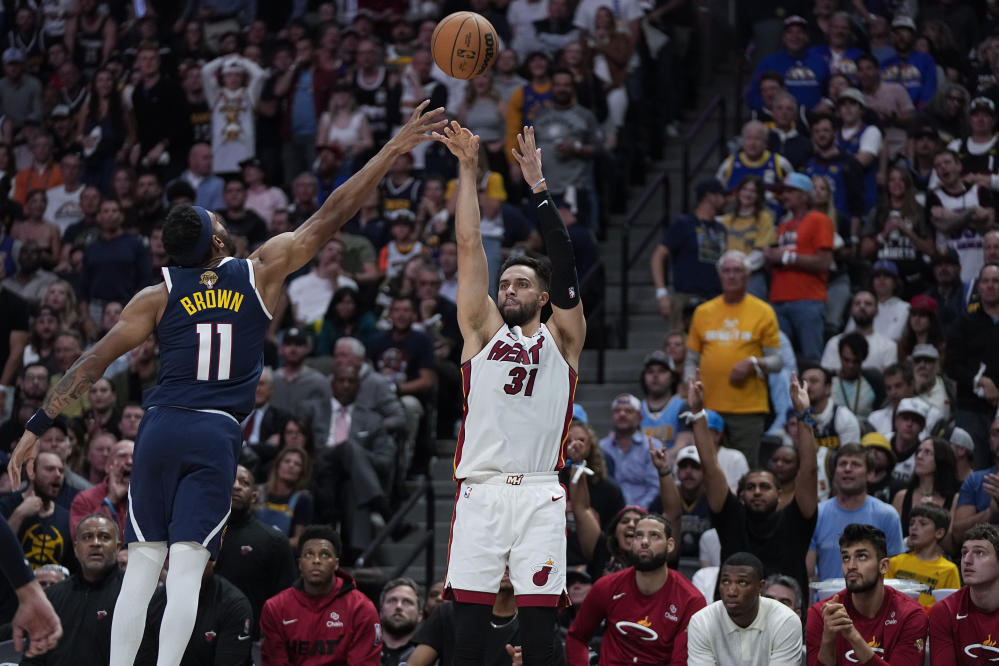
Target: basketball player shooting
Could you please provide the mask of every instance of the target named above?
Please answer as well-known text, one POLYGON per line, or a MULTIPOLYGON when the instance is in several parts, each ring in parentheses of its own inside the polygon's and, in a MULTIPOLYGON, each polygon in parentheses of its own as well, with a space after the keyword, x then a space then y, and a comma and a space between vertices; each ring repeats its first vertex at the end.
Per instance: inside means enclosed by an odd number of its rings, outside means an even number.
POLYGON ((483 661, 483 640, 499 584, 508 563, 518 607, 524 664, 542 666, 554 663, 553 638, 557 607, 565 600, 566 537, 565 532, 566 497, 557 475, 565 460, 564 444, 571 416, 578 361, 586 334, 572 247, 567 230, 546 187, 533 129, 525 126, 513 154, 532 193, 550 262, 522 256, 508 258, 501 268, 496 303, 489 298, 487 262, 481 239, 477 190, 478 138, 454 121, 443 130, 442 140, 459 161, 459 180, 456 207, 456 232, 458 248, 458 320, 463 337, 462 370, 465 392, 464 418, 455 456, 455 477, 458 484, 444 595, 455 601, 455 665, 479 666, 483 661), (546 323, 541 322, 542 307, 550 301, 553 313, 546 323))
POLYGON ((160 367, 157 385, 145 396, 146 413, 137 436, 130 486, 127 529, 129 562, 113 617, 110 666, 132 666, 143 635, 147 607, 168 552, 171 564, 166 582, 167 598, 159 639, 158 666, 178 666, 189 641, 195 620, 202 575, 208 559, 217 555, 222 531, 229 514, 232 488, 242 436, 240 422, 253 409, 255 389, 261 372, 266 329, 286 276, 305 265, 373 192, 397 157, 407 153, 445 125, 440 108, 423 114, 428 100, 419 105, 402 129, 358 173, 331 194, 315 214, 297 229, 271 238, 245 260, 232 258, 232 244, 222 218, 198 206, 171 209, 163 228, 163 245, 178 266, 163 268, 163 283, 141 290, 122 311, 119 322, 68 370, 39 410, 30 420, 8 466, 13 487, 18 488, 23 464, 31 477, 39 436, 66 406, 87 392, 112 361, 140 344, 155 332, 160 343, 160 367))

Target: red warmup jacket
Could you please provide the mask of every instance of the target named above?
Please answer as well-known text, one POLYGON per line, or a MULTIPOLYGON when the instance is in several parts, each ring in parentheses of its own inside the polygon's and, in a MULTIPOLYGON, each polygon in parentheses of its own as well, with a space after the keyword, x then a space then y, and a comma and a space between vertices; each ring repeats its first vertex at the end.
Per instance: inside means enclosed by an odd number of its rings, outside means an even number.
MULTIPOLYGON (((886 585, 883 604, 874 618, 865 618, 854 608, 850 593, 845 589, 838 592, 838 597, 844 605, 856 628, 874 650, 874 657, 867 662, 868 666, 923 666, 928 625, 928 615, 916 601, 886 585)), ((823 628, 822 608, 831 597, 817 602, 808 611, 806 624, 807 666, 817 666, 823 628)), ((849 666, 857 662, 852 647, 842 636, 837 636, 835 647, 837 666, 849 666)))
POLYGON ((351 576, 338 569, 334 587, 328 595, 316 598, 306 595, 301 587, 301 581, 266 601, 261 614, 261 655, 264 666, 379 666, 381 657, 381 631, 378 614, 372 602, 357 589, 351 576))
POLYGON ((988 613, 978 608, 971 599, 969 587, 965 586, 952 595, 934 605, 929 615, 929 647, 932 666, 952 666, 996 662, 999 658, 999 609, 988 613))

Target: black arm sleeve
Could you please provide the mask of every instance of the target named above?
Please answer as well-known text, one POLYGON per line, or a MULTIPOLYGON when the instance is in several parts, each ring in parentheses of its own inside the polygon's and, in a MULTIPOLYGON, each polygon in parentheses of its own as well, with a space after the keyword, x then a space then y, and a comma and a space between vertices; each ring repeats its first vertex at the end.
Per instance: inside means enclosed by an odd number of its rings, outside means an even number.
POLYGON ((543 238, 548 256, 552 264, 552 275, 549 287, 551 304, 561 309, 572 309, 580 300, 578 279, 573 248, 564 222, 561 217, 549 192, 546 190, 541 193, 533 194, 532 198, 537 208, 539 230, 543 238))
POLYGON ((6 520, 0 520, 0 567, 14 591, 32 581, 33 573, 25 562, 24 553, 16 535, 10 527, 6 520))

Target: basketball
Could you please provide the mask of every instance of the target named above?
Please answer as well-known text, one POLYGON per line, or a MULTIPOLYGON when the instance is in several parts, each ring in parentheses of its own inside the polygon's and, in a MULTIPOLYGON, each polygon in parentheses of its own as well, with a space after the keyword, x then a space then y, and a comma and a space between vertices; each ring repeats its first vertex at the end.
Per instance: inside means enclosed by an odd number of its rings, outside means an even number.
POLYGON ((460 79, 470 79, 482 74, 494 64, 499 52, 499 38, 492 24, 484 17, 474 12, 462 11, 451 14, 440 21, 433 33, 431 43, 431 53, 436 64, 449 76, 460 79))

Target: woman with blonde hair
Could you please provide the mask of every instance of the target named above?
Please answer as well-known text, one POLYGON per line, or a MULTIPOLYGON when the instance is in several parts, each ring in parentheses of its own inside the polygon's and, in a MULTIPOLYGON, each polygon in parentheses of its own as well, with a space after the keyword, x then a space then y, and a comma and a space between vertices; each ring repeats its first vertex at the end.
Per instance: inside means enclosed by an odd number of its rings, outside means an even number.
POLYGON ((768 294, 763 250, 776 243, 776 234, 773 215, 766 205, 766 191, 764 181, 758 175, 750 174, 743 178, 736 187, 731 212, 724 215, 721 221, 727 231, 727 249, 739 251, 747 255, 751 275, 747 292, 766 301, 768 294))
POLYGON ((271 465, 267 481, 259 488, 259 503, 255 513, 258 519, 280 531, 288 537, 293 549, 297 550, 299 537, 306 525, 311 524, 314 512, 314 503, 311 495, 307 489, 311 482, 312 473, 310 456, 303 448, 292 447, 281 449, 271 465))
MULTIPOLYGON (((75 330, 81 333, 88 333, 84 330, 83 323, 78 313, 77 300, 73 287, 66 280, 58 280, 48 286, 41 300, 41 306, 46 306, 55 311, 62 328, 75 330)), ((93 339, 88 334, 85 339, 93 339)), ((96 335, 96 330, 92 333, 96 335)))
POLYGON ((336 145, 341 149, 346 160, 352 165, 350 171, 354 171, 353 164, 357 158, 373 147, 374 143, 369 123, 364 113, 359 109, 351 87, 346 84, 337 84, 332 90, 326 110, 320 116, 316 135, 317 139, 317 146, 336 145))
POLYGON ((593 474, 582 473, 586 479, 590 497, 589 505, 598 513, 601 528, 605 528, 613 517, 624 505, 624 499, 620 488, 608 467, 607 461, 599 444, 599 439, 593 429, 583 421, 572 419, 567 438, 567 455, 573 466, 569 471, 570 479, 579 471, 576 466, 585 462, 586 468, 593 474))
POLYGON ((851 257, 851 251, 838 232, 838 217, 835 207, 835 186, 829 177, 822 175, 813 175, 812 180, 814 189, 813 200, 813 209, 823 213, 832 221, 834 232, 834 261, 830 269, 827 287, 827 298, 825 308, 825 330, 837 333, 842 331, 847 307, 851 297, 849 274, 844 265, 851 257))
POLYGON ((506 158, 504 152, 506 133, 506 103, 494 86, 493 72, 490 70, 471 80, 465 88, 465 94, 457 115, 458 121, 480 137, 480 142, 485 148, 490 170, 500 173, 505 173, 506 158))

